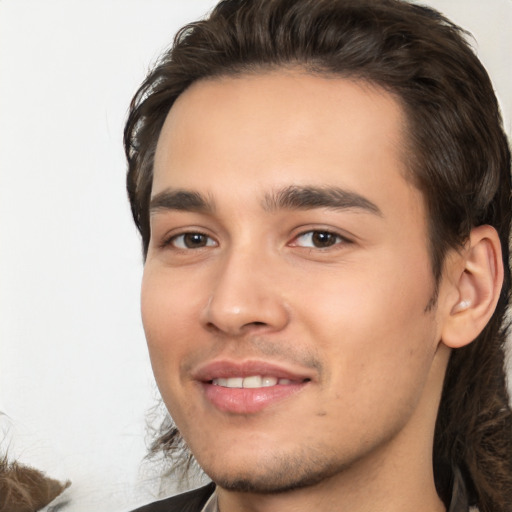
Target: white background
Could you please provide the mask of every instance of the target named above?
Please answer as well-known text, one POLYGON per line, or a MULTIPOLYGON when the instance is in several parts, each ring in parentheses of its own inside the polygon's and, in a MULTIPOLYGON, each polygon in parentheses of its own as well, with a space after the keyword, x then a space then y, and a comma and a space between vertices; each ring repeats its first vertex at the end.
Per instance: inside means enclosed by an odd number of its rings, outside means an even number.
MULTIPOLYGON (((159 484, 146 465, 140 466, 144 453, 145 413, 157 400, 147 354, 139 313, 139 285, 142 269, 139 239, 132 222, 124 187, 125 167, 121 135, 129 101, 150 65, 170 42, 178 27, 201 16, 214 4, 213 0, 0 0, 0 408, 5 447, 16 457, 62 479, 72 479, 70 511, 122 511, 153 497, 159 484)), ((507 131, 512 133, 512 0, 437 0, 428 2, 476 35, 478 53, 490 71, 502 105, 507 131)))

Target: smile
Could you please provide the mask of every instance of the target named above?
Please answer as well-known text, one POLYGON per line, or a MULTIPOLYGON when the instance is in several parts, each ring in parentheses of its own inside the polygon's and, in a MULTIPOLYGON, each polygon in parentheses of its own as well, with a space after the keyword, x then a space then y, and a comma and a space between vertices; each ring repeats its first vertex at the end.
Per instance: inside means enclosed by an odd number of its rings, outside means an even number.
POLYGON ((228 388, 241 388, 252 389, 270 387, 278 385, 288 385, 292 384, 292 380, 284 378, 277 378, 272 376, 268 376, 252 375, 254 376, 242 377, 218 378, 212 380, 212 385, 228 388))
POLYGON ((276 406, 284 400, 289 399, 312 385, 315 373, 311 367, 286 365, 263 361, 247 361, 239 362, 227 360, 218 360, 209 362, 197 368, 193 373, 193 378, 200 388, 207 403, 219 411, 231 414, 253 414, 261 412, 271 406, 276 406))

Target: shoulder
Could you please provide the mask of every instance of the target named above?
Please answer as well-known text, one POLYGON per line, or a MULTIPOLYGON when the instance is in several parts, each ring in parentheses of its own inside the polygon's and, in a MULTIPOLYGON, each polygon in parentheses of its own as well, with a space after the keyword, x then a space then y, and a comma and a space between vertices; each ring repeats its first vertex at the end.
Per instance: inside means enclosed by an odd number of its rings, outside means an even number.
POLYGON ((158 501, 145 505, 131 512, 200 512, 204 505, 215 489, 215 484, 211 483, 206 486, 191 491, 158 501))

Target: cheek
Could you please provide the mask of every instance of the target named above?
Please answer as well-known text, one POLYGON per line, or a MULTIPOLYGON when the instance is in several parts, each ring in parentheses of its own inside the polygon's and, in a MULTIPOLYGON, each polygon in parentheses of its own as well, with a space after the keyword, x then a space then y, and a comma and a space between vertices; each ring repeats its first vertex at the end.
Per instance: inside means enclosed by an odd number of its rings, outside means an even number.
POLYGON ((179 287, 172 277, 159 269, 155 269, 148 266, 144 270, 141 291, 141 305, 142 319, 154 376, 161 395, 168 409, 173 411, 173 419, 178 422, 181 417, 181 407, 188 407, 186 400, 181 399, 180 364, 186 354, 187 342, 194 330, 190 317, 190 307, 191 301, 187 299, 187 295, 183 289, 179 287))
POLYGON ((308 284, 302 278, 300 290, 295 290, 292 296, 301 297, 300 306, 306 316, 314 316, 319 319, 318 324, 328 329, 337 330, 341 333, 353 326, 363 330, 367 325, 369 330, 377 328, 382 332, 416 323, 418 318, 422 318, 434 288, 431 275, 427 272, 411 268, 392 269, 378 263, 371 268, 350 268, 320 275, 312 273, 308 284))
POLYGON ((349 270, 341 270, 337 276, 334 271, 328 276, 317 278, 316 284, 310 283, 308 295, 302 293, 301 316, 306 319, 311 338, 317 340, 319 349, 328 352, 330 358, 339 362, 336 366, 331 366, 333 373, 332 378, 343 380, 344 390, 351 389, 356 395, 363 384, 370 382, 384 386, 406 383, 408 379, 424 379, 436 347, 436 326, 434 316, 424 311, 433 291, 433 283, 429 265, 420 257, 412 262, 397 260, 396 256, 392 259, 380 258, 372 265, 351 266, 349 270))
POLYGON ((187 290, 174 281, 170 275, 148 266, 144 269, 141 291, 141 310, 144 329, 153 367, 157 380, 168 364, 178 360, 180 352, 179 340, 183 338, 183 334, 192 328, 191 315, 191 304, 192 298, 188 296, 187 290))

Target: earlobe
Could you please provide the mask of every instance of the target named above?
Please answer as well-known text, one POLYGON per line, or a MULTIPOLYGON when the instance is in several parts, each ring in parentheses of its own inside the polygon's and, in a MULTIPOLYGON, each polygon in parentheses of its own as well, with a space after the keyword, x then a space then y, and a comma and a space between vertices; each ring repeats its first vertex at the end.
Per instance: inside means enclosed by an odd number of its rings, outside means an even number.
POLYGON ((454 282, 457 289, 456 299, 454 304, 449 305, 449 313, 444 320, 441 339, 443 343, 451 348, 459 348, 470 343, 478 336, 490 319, 494 311, 500 295, 503 279, 503 267, 501 246, 497 232, 493 227, 486 225, 472 229, 468 243, 460 255, 463 260, 463 268, 455 278, 454 282))

